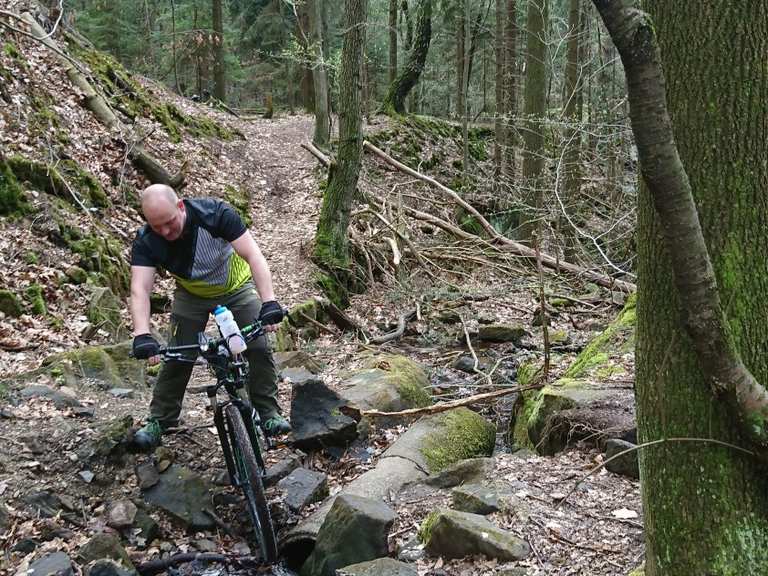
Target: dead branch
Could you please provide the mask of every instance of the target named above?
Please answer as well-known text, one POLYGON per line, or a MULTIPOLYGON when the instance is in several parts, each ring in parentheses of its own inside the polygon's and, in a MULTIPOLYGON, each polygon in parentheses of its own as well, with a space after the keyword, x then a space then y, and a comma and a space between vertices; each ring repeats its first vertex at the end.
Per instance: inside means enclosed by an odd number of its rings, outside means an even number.
POLYGON ((370 343, 377 344, 382 344, 397 339, 403 335, 407 321, 413 319, 417 315, 415 310, 400 315, 398 319, 398 324, 395 330, 386 334, 376 337, 370 338, 370 343))
POLYGON ((329 167, 331 162, 329 158, 318 149, 314 145, 310 143, 302 143, 300 146, 308 151, 319 160, 321 164, 325 167, 329 167))
POLYGON ((305 320, 315 326, 322 331, 334 335, 338 335, 338 332, 316 320, 303 312, 299 310, 299 315, 305 320))
POLYGON ((142 563, 136 566, 136 570, 144 576, 151 576, 161 573, 174 566, 185 563, 191 562, 232 564, 242 567, 247 567, 254 568, 263 564, 252 556, 235 556, 226 554, 214 553, 178 553, 167 558, 154 560, 142 563))

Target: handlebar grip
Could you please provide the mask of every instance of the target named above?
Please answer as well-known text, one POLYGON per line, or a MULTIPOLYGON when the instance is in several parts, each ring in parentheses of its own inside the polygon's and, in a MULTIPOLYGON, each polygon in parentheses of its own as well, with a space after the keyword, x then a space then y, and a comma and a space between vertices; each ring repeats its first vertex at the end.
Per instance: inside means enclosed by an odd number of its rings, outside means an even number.
POLYGON ((263 315, 260 318, 262 325, 266 325, 277 324, 281 322, 284 318, 288 317, 289 310, 286 308, 281 308, 280 310, 276 310, 263 315))

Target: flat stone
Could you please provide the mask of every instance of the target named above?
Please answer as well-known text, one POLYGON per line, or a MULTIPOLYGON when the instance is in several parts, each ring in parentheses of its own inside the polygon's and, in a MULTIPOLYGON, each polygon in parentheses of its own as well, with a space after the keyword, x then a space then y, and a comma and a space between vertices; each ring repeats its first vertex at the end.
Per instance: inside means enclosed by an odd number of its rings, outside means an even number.
POLYGON ((483 341, 499 343, 510 342, 519 345, 523 337, 527 335, 526 329, 520 325, 492 324, 488 325, 479 326, 478 335, 479 340, 483 341))
POLYGON ((118 530, 129 527, 133 524, 137 512, 137 508, 135 504, 129 500, 124 499, 116 502, 109 506, 107 514, 107 525, 118 530))
POLYGON ((19 392, 22 399, 43 398, 51 400, 56 408, 61 409, 81 406, 81 403, 75 397, 64 394, 54 389, 44 385, 34 385, 27 386, 19 392))
POLYGON ((72 576, 74 573, 72 563, 68 555, 60 551, 46 555, 32 563, 26 573, 29 576, 72 576))
POLYGON ((452 489, 452 509, 475 514, 485 515, 497 512, 501 509, 501 499, 499 495, 495 490, 480 484, 466 484, 452 489))
POLYGON ((277 486, 285 492, 284 502, 293 513, 297 513, 307 505, 325 498, 328 494, 327 476, 325 474, 303 468, 297 468, 286 477, 279 481, 277 486))
POLYGON ((431 486, 442 488, 449 488, 462 484, 482 481, 494 469, 494 458, 480 457, 461 460, 453 464, 436 474, 430 476, 424 480, 424 483, 431 486))
POLYGON ((273 464, 266 469, 264 478, 263 479, 265 486, 272 486, 290 474, 300 466, 301 462, 301 458, 298 455, 292 454, 290 456, 273 464))
POLYGON ((428 530, 426 549, 431 555, 440 556, 447 559, 458 558, 479 554, 502 561, 521 560, 529 556, 531 551, 527 542, 508 531, 500 529, 489 522, 484 516, 453 510, 440 510, 428 530))
POLYGON ((418 572, 412 565, 387 557, 355 564, 341 568, 336 571, 337 576, 418 576, 418 572))
POLYGON ((127 399, 134 398, 134 390, 129 388, 112 388, 107 391, 110 395, 118 399, 127 399))
POLYGON ((116 535, 107 533, 97 533, 79 549, 77 558, 80 563, 85 565, 97 560, 106 559, 114 560, 130 570, 134 570, 134 567, 127 552, 116 535))
POLYGON ((638 452, 636 449, 610 461, 607 461, 625 450, 636 448, 636 445, 626 441, 617 439, 609 439, 606 443, 606 463, 605 468, 611 472, 629 477, 635 479, 639 479, 639 473, 638 452))
POLYGON ((150 488, 159 482, 160 476, 158 471, 152 462, 147 462, 137 466, 135 471, 138 481, 139 489, 144 490, 150 488))
POLYGON ((185 526, 197 530, 205 530, 213 528, 215 524, 210 515, 205 512, 212 509, 212 501, 211 494, 208 484, 199 476, 190 470, 174 464, 164 473, 160 475, 159 482, 143 492, 143 497, 146 502, 162 509, 185 526))

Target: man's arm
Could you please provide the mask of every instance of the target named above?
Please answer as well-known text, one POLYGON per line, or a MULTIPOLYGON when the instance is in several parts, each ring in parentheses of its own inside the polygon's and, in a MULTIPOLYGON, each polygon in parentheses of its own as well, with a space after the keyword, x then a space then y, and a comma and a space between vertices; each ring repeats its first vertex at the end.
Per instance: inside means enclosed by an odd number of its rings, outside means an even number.
POLYGON ((230 243, 237 254, 241 257, 249 264, 255 286, 259 293, 262 302, 273 301, 275 297, 270 269, 266 260, 250 232, 246 231, 239 237, 230 243))
POLYGON ((133 325, 133 336, 150 333, 150 295, 154 284, 155 272, 155 267, 137 266, 131 266, 131 291, 130 306, 133 325))

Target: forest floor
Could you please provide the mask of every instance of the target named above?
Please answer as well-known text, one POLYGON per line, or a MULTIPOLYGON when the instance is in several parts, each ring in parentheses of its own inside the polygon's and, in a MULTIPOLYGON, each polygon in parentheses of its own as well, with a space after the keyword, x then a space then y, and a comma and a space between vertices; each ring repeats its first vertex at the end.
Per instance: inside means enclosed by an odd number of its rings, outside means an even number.
MULTIPOLYGON (((587 444, 552 457, 516 458, 503 446, 511 402, 503 400, 480 410, 499 427, 497 474, 526 505, 524 514, 500 515, 493 520, 527 540, 535 553, 526 561, 505 564, 481 558, 454 560, 424 557, 416 561, 420 576, 507 574, 515 566, 528 575, 587 575, 624 576, 641 563, 643 551, 642 515, 638 482, 602 470, 588 477, 562 506, 560 501, 603 457, 587 444)), ((95 421, 83 420, 43 399, 3 404, 0 419, 0 499, 11 512, 9 528, 0 538, 2 574, 15 574, 43 550, 63 550, 73 553, 94 532, 105 529, 104 509, 117 499, 139 495, 133 467, 149 457, 133 454, 120 469, 105 468, 89 483, 80 476, 75 454, 78 445, 104 420, 130 414, 138 423, 146 414, 150 391, 137 391, 133 398, 118 399, 96 389, 78 400, 94 408, 95 421), (33 517, 24 503, 25 495, 42 489, 66 496, 75 513, 51 518, 33 517), (29 553, 10 551, 24 539, 38 542, 29 553)), ((183 111, 212 118, 241 132, 245 138, 228 141, 187 137, 173 145, 159 131, 151 133, 144 144, 158 156, 177 166, 187 160, 187 196, 224 196, 227 185, 246 189, 250 196, 251 228, 272 269, 277 295, 283 305, 292 306, 319 295, 313 281, 314 268, 309 257, 321 200, 320 182, 324 176, 315 159, 299 146, 311 136, 311 116, 279 114, 274 119, 239 120, 170 94, 146 80, 146 88, 172 101, 183 111)), ((373 349, 404 354, 425 364, 436 391, 445 399, 471 395, 478 387, 478 378, 451 368, 455 357, 471 352, 463 341, 464 332, 476 330, 478 316, 531 325, 537 308, 538 279, 534 267, 511 260, 502 267, 467 264, 424 273, 411 261, 383 276, 363 294, 353 296, 348 313, 373 334, 389 330, 399 316, 429 298, 437 301, 450 293, 473 296, 465 305, 466 324, 444 325, 431 314, 412 324, 405 338, 375 347, 348 334, 323 334, 302 347, 325 366, 322 377, 332 387, 373 349)), ((105 341, 106 334, 89 332, 85 312, 89 295, 87 287, 55 282, 74 257, 52 246, 37 231, 35 221, 0 219, 0 264, 5 272, 4 287, 21 292, 35 278, 43 281, 49 314, 0 317, 0 372, 6 378, 36 367, 51 353, 105 341)), ((103 142, 103 131, 73 97, 59 64, 42 47, 19 38, 28 66, 14 77, 18 83, 25 77, 42 86, 34 71, 42 70, 73 144, 69 152, 103 182, 115 201, 124 193, 111 184, 115 168, 122 166, 121 183, 136 190, 143 180, 124 162, 119 152, 103 142)), ((202 397, 189 395, 185 401, 184 430, 165 441, 174 459, 210 477, 223 468, 202 397)), ((148 548, 128 547, 137 563, 164 553, 210 549, 243 552, 245 539, 223 533, 187 534, 160 516, 163 536, 148 548)), ((333 493, 376 463, 376 458, 405 428, 380 432, 372 441, 372 457, 364 462, 350 455, 315 454, 304 464, 329 474, 333 493)), ((618 310, 607 291, 602 304, 557 319, 554 327, 568 329, 576 350, 598 333, 618 310)), ((424 187, 366 157, 361 186, 374 193, 397 188, 408 194, 422 195, 424 187)), ((421 521, 439 502, 424 500, 397 507, 392 550, 414 538, 421 521)), ((0 118, 0 146, 10 151, 33 150, 39 145, 24 122, 12 123, 14 111, 7 107, 0 118)), ((141 217, 131 206, 117 203, 99 218, 121 233, 125 258, 141 217)), ((532 327, 529 351, 500 347, 476 351, 484 358, 539 356, 542 345, 540 333, 532 327)), ((551 291, 578 296, 588 290, 583 283, 552 275, 546 280, 551 291)), ((553 379, 574 359, 574 352, 552 356, 553 379)), ((290 405, 290 384, 281 382, 281 402, 287 413, 290 405)), ((435 244, 450 252, 454 241, 441 237, 435 244)), ((371 131, 386 129, 389 121, 375 118, 371 131)), ((77 221, 84 229, 92 225, 90 215, 80 214, 77 221)), ((289 447, 269 453, 270 462, 284 457, 289 447)), ((158 286, 170 295, 171 283, 166 277, 158 286)), ((47 200, 35 194, 31 202, 39 207, 47 200)), ((154 320, 161 329, 166 319, 161 314, 154 320)), ((194 379, 208 378, 202 371, 194 379)))

